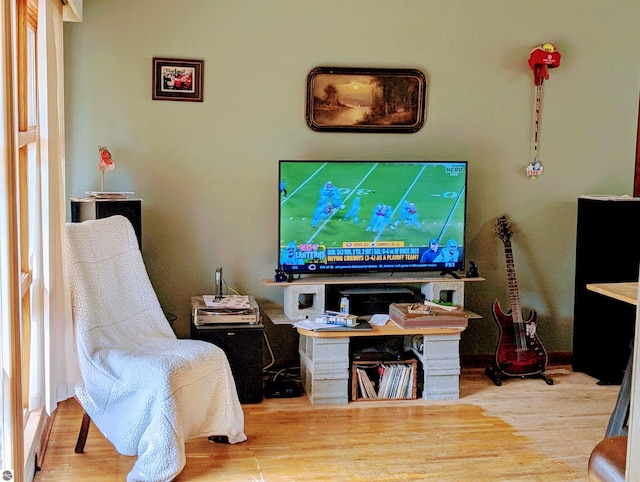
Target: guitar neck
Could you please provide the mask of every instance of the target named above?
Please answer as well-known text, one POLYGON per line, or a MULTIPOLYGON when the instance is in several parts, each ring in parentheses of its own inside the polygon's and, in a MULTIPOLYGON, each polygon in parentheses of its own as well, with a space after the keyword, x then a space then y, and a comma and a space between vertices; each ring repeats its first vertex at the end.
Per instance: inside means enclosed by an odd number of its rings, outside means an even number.
POLYGON ((520 300, 518 286, 516 276, 514 260, 512 249, 510 241, 504 241, 505 248, 505 252, 508 280, 510 305, 512 314, 513 323, 523 323, 520 305, 520 300))

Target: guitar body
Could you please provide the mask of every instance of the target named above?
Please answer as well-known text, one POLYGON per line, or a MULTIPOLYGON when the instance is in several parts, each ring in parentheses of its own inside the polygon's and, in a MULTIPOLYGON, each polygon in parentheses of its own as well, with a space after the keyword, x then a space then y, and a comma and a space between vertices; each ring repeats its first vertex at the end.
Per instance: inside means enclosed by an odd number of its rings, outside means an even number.
POLYGON ((522 320, 522 326, 524 343, 516 337, 511 309, 507 313, 503 312, 498 301, 493 301, 492 310, 494 318, 499 327, 500 335, 495 354, 495 367, 498 372, 508 376, 529 376, 541 373, 545 370, 548 360, 546 351, 536 334, 537 313, 532 309, 528 320, 522 320))

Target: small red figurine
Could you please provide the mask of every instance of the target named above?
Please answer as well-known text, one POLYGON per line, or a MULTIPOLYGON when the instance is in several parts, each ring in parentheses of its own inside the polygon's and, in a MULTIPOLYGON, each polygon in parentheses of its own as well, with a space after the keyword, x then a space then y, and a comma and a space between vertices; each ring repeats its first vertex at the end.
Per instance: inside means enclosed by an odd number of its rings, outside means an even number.
POLYGON ((102 172, 106 171, 110 171, 115 169, 115 165, 113 161, 110 153, 108 149, 104 146, 100 146, 99 149, 100 157, 99 168, 102 172))

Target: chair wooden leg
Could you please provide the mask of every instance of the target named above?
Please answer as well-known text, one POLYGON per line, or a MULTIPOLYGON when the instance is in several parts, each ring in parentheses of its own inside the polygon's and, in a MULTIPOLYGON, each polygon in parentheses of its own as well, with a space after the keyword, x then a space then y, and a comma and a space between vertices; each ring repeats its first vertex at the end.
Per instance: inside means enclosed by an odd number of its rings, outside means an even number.
POLYGON ((91 421, 91 419, 87 413, 83 411, 83 416, 79 433, 77 441, 75 448, 75 453, 83 453, 88 434, 89 429, 91 421))

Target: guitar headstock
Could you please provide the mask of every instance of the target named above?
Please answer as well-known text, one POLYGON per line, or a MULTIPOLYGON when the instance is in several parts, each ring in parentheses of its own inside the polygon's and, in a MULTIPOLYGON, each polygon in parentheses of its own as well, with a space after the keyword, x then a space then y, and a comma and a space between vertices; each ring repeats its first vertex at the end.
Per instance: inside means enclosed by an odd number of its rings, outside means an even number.
POLYGON ((513 233, 510 224, 505 215, 498 218, 497 223, 495 229, 496 236, 501 239, 504 243, 508 243, 513 233))

